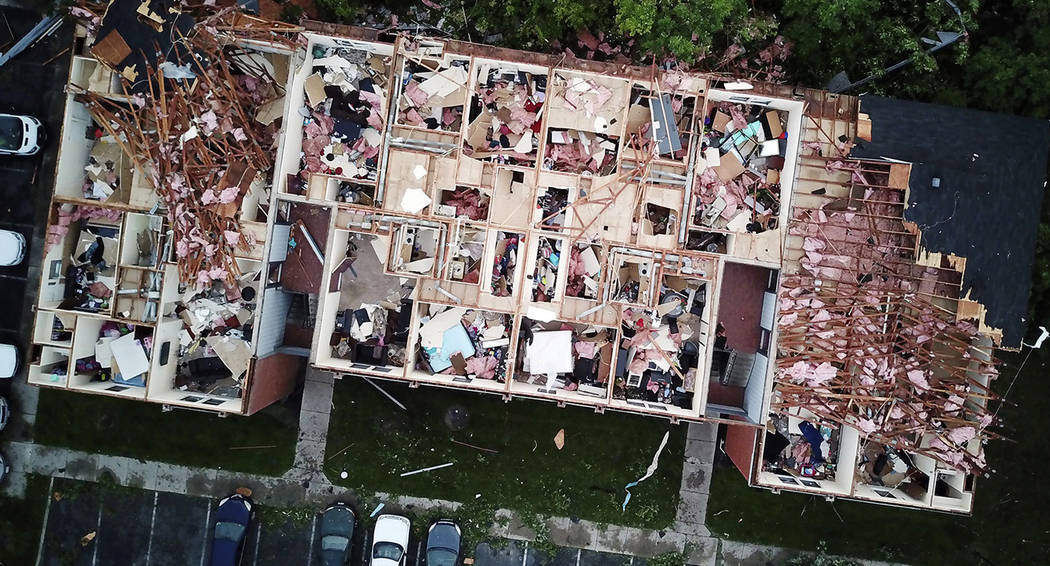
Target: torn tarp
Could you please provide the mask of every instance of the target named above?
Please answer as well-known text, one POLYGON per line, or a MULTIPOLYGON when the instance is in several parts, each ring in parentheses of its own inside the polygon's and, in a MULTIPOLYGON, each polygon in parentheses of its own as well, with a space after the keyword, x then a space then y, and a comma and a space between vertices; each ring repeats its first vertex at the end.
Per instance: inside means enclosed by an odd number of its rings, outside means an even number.
POLYGON ((625 486, 626 496, 622 506, 622 511, 625 511, 627 505, 631 498, 631 494, 630 489, 653 475, 657 469, 659 458, 668 441, 670 432, 668 430, 664 435, 658 448, 653 457, 652 461, 643 476, 625 486))

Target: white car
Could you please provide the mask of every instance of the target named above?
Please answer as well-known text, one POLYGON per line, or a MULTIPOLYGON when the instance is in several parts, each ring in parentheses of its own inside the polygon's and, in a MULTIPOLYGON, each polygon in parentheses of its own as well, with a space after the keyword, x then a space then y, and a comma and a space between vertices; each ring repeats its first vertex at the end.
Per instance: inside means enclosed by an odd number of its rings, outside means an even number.
POLYGON ((42 123, 36 117, 5 114, 0 114, 0 155, 21 155, 26 156, 36 154, 41 148, 44 138, 44 131, 42 123))
POLYGON ((0 229, 0 266, 14 266, 19 264, 24 260, 27 246, 26 239, 22 234, 13 231, 0 229))
POLYGON ((21 361, 18 349, 14 345, 8 344, 0 344, 0 380, 12 378, 18 373, 21 361))
POLYGON ((370 566, 403 566, 406 561, 411 525, 410 520, 403 516, 386 514, 378 517, 374 529, 371 553, 370 566))

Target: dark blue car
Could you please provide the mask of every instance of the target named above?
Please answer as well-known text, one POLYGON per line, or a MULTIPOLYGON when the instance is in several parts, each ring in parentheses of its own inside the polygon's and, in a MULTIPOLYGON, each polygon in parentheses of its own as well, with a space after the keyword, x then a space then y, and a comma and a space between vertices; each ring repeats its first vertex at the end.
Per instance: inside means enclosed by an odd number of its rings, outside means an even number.
POLYGON ((458 566, 460 559, 461 530, 455 522, 447 519, 435 521, 429 528, 426 545, 426 566, 458 566))
POLYGON ((210 566, 237 566, 247 530, 253 518, 253 504, 249 498, 240 494, 234 494, 220 501, 215 516, 210 566))
POLYGON ((320 550, 322 566, 345 566, 349 561, 351 553, 356 518, 351 508, 343 502, 337 502, 323 512, 320 523, 320 550))

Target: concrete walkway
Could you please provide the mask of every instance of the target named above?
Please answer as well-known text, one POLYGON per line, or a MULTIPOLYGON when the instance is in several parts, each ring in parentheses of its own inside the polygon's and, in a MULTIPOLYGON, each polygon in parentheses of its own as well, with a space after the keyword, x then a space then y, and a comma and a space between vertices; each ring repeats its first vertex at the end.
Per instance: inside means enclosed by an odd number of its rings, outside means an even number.
POLYGON ((675 531, 699 537, 710 537, 711 533, 706 526, 706 517, 715 452, 715 444, 717 433, 717 424, 709 423, 689 423, 688 429, 676 521, 673 527, 675 531))
POLYGON ((291 469, 284 474, 284 478, 298 483, 308 490, 324 492, 331 486, 323 472, 327 435, 332 407, 335 377, 330 373, 308 368, 304 385, 300 412, 299 431, 293 464, 291 469))

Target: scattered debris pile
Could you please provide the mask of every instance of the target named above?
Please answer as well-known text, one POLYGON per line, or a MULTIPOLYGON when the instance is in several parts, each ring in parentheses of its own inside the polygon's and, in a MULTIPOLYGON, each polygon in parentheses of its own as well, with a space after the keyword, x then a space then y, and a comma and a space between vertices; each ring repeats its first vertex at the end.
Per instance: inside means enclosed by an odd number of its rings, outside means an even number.
POLYGON ((467 96, 468 71, 469 61, 462 60, 452 62, 450 66, 433 69, 422 63, 408 61, 404 70, 402 91, 398 104, 398 123, 409 126, 452 132, 458 132, 462 126, 463 114, 467 96))
POLYGON ((584 242, 579 242, 572 246, 569 258, 566 291, 566 296, 593 299, 598 299, 599 284, 602 269, 599 260, 601 253, 601 246, 584 242))
POLYGON ((457 218, 464 218, 476 221, 487 221, 490 204, 489 189, 459 186, 453 189, 441 191, 441 201, 436 211, 438 215, 457 218))
POLYGON ((869 440, 915 454, 924 454, 958 470, 977 473, 986 470, 981 438, 998 436, 987 430, 996 420, 987 403, 996 397, 989 384, 998 374, 990 340, 979 334, 978 327, 960 307, 961 273, 946 256, 936 261, 917 262, 917 231, 902 220, 906 188, 889 188, 889 164, 848 160, 828 162, 826 167, 850 171, 850 198, 831 201, 817 208, 796 207, 789 228, 801 269, 783 277, 779 313, 780 334, 773 411, 787 412, 801 408, 815 417, 815 425, 852 426, 869 440))
POLYGON ((613 392, 613 398, 635 400, 672 405, 688 409, 692 408, 705 333, 701 317, 706 301, 706 284, 698 280, 668 275, 661 286, 660 303, 656 309, 624 308, 621 321, 622 339, 618 355, 616 387, 613 392))
POLYGON ((178 334, 178 355, 179 365, 174 384, 179 390, 233 398, 241 397, 252 354, 250 343, 255 322, 257 292, 261 274, 257 272, 247 272, 238 276, 237 285, 223 287, 216 286, 201 292, 187 291, 176 303, 174 314, 182 320, 183 325, 178 334))
POLYGON ((619 108, 610 103, 614 95, 611 88, 595 79, 584 79, 576 76, 568 77, 556 75, 552 111, 558 113, 558 119, 549 127, 543 165, 547 169, 576 173, 590 173, 598 175, 607 175, 615 171, 617 163, 618 137, 607 133, 616 124, 619 108), (560 126, 572 122, 573 128, 560 126))
MULTIPOLYGON (((83 188, 83 193, 85 198, 103 201, 108 200, 117 190, 126 189, 131 180, 131 163, 125 158, 121 147, 112 136, 103 136, 101 129, 95 129, 99 137, 94 144, 89 154, 89 160, 85 168, 85 182, 83 188)), ((126 198, 116 200, 126 202, 126 198)))
POLYGON ((516 272, 519 254, 519 246, 524 238, 524 234, 499 231, 496 237, 496 244, 490 286, 492 294, 498 297, 507 297, 513 294, 516 281, 516 272))
POLYGON ((687 96, 678 92, 653 92, 637 86, 632 89, 631 100, 627 117, 628 147, 637 150, 643 149, 643 138, 647 140, 656 140, 656 148, 660 155, 679 160, 686 160, 689 148, 689 137, 696 101, 696 96, 687 96))
POLYGON ((783 168, 787 149, 787 140, 784 119, 780 112, 765 107, 724 102, 718 104, 705 119, 705 133, 702 145, 704 163, 693 184, 693 191, 698 197, 693 221, 697 225, 739 232, 760 232, 776 228, 780 204, 780 173, 783 168))
POLYGON ((507 314, 455 307, 447 307, 432 304, 428 313, 422 317, 419 332, 419 353, 416 364, 416 368, 436 374, 447 374, 463 380, 486 379, 504 382, 507 369, 507 357, 510 341, 510 318, 507 314))
POLYGON ((239 271, 233 257, 235 248, 247 250, 254 244, 253 238, 242 231, 238 216, 245 193, 265 184, 274 160, 274 145, 280 125, 274 119, 265 125, 256 119, 257 113, 282 95, 283 77, 274 77, 273 67, 262 53, 243 47, 245 39, 294 46, 291 34, 300 28, 252 17, 235 10, 203 6, 187 11, 159 0, 141 4, 129 0, 117 0, 107 5, 84 2, 73 13, 89 26, 97 18, 100 23, 91 52, 97 59, 124 78, 122 86, 126 97, 113 98, 87 91, 77 95, 95 121, 145 176, 162 201, 173 230, 180 280, 202 289, 214 280, 234 285, 239 271))
POLYGON ((539 386, 539 393, 557 394, 558 389, 596 397, 606 397, 615 342, 615 330, 607 328, 599 328, 585 324, 569 323, 555 320, 545 321, 523 318, 519 335, 520 369, 515 375, 516 380, 539 386))
POLYGON ((389 58, 359 50, 341 47, 324 47, 314 46, 313 74, 304 81, 306 104, 300 111, 304 119, 302 150, 301 182, 291 179, 290 192, 302 194, 311 173, 323 173, 345 178, 376 180, 381 136, 385 126, 386 94, 390 63, 389 58))
POLYGON ((532 279, 532 301, 537 302, 550 302, 554 300, 561 261, 563 257, 563 240, 541 236, 537 248, 536 269, 532 279))
MULTIPOLYGON (((814 480, 823 480, 834 481, 838 470, 839 451, 841 428, 821 424, 815 425, 805 420, 793 419, 784 414, 772 415, 770 421, 778 433, 776 444, 771 444, 768 451, 774 457, 764 462, 764 469, 775 471, 789 469, 795 470, 795 475, 814 480), (793 422, 797 423, 794 429, 790 426, 793 422)), ((847 475, 850 470, 847 463, 846 470, 847 475)))
POLYGON ((483 65, 478 73, 478 81, 470 110, 470 119, 464 143, 464 154, 479 159, 490 159, 499 163, 532 165, 536 158, 542 122, 543 106, 546 98, 547 76, 518 70, 511 67, 506 68, 483 65))

